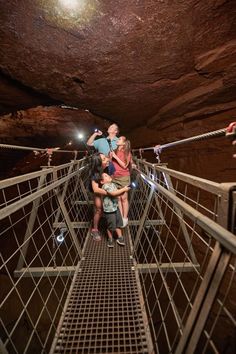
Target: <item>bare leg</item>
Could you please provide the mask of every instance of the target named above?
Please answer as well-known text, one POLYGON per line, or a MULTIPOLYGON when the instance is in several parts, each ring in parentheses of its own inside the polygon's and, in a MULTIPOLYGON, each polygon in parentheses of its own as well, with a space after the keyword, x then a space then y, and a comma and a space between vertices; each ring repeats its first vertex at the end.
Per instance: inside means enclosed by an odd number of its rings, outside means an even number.
POLYGON ((122 237, 122 232, 120 228, 117 228, 116 231, 118 237, 122 237))
POLYGON ((107 230, 108 238, 107 246, 110 248, 113 248, 114 246, 112 234, 112 231, 111 230, 107 230))
POLYGON ((112 232, 109 230, 107 230, 108 238, 111 239, 112 239, 112 232))
POLYGON ((98 226, 100 219, 102 215, 102 201, 100 196, 96 195, 94 197, 94 211, 93 226, 93 230, 98 230, 98 226))
POLYGON ((118 236, 117 240, 116 240, 119 245, 124 246, 125 246, 124 236, 123 238, 122 233, 122 232, 120 228, 118 228, 117 227, 116 232, 118 236))
POLYGON ((129 205, 128 198, 128 193, 126 192, 121 195, 122 210, 121 208, 122 212, 122 217, 124 218, 128 218, 129 205))
POLYGON ((123 218, 123 209, 121 197, 119 195, 118 200, 118 204, 120 211, 120 212, 123 218))

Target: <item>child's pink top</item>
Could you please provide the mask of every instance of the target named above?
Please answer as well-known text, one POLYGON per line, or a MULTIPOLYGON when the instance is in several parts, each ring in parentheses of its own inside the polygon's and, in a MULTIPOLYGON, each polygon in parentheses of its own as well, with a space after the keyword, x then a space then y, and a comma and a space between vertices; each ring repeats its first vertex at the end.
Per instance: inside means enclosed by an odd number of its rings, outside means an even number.
MULTIPOLYGON (((129 176, 130 174, 129 165, 125 168, 121 167, 118 162, 114 159, 112 161, 114 165, 115 169, 114 177, 118 177, 129 176)), ((117 149, 116 154, 121 161, 125 162, 125 155, 124 151, 120 150, 118 150, 117 149)), ((129 152, 127 160, 130 162, 131 158, 131 154, 129 152)))

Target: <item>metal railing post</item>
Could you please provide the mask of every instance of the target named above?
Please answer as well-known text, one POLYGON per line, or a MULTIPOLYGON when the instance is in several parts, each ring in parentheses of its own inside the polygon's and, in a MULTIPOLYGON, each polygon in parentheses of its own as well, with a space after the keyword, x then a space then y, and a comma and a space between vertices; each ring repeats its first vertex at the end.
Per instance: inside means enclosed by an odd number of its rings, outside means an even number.
MULTIPOLYGON (((69 179, 68 179, 65 184, 62 192, 62 200, 64 200, 67 190, 68 189, 69 179)), ((68 171, 68 176, 69 176, 73 169, 73 168, 75 165, 74 161, 71 161, 71 164, 68 171)), ((60 207, 57 211, 55 219, 55 223, 57 223, 60 215, 60 207)))
POLYGON ((221 188, 218 207, 217 213, 218 215, 218 223, 233 233, 235 232, 236 224, 236 219, 235 221, 236 215, 236 185, 232 183, 221 183, 221 188))
MULTIPOLYGON (((201 284, 190 312, 181 337, 175 352, 175 354, 181 354, 186 353, 187 347, 189 351, 188 353, 194 353, 194 351, 190 350, 188 344, 192 338, 193 331, 197 324, 198 318, 202 309, 206 296, 215 273, 218 265, 221 254, 220 244, 217 241, 208 266, 205 272, 205 275, 201 284)), ((198 326, 198 332, 194 334, 199 338, 201 331, 198 326)), ((210 311, 210 306, 206 311, 206 315, 208 315, 210 311)))
POLYGON ((221 282, 230 259, 230 255, 229 252, 223 251, 220 255, 218 262, 212 275, 211 281, 208 286, 208 290, 206 291, 206 295, 203 301, 196 323, 195 323, 191 337, 186 348, 186 354, 190 354, 194 353, 200 338, 205 326, 207 320, 209 316, 218 290, 221 284, 221 282))
MULTIPOLYGON (((174 207, 175 211, 179 221, 180 225, 181 228, 187 245, 191 259, 194 264, 197 264, 198 262, 193 249, 189 235, 187 228, 184 222, 183 221, 183 214, 179 208, 175 206, 174 207)), ((169 191, 175 195, 176 195, 171 179, 169 175, 163 172, 162 172, 164 179, 166 182, 166 186, 169 191)))
POLYGON ((140 236, 146 220, 148 211, 150 206, 151 201, 153 197, 154 192, 154 188, 151 188, 150 191, 145 207, 144 211, 140 220, 140 222, 138 230, 135 238, 134 245, 134 250, 135 250, 139 241, 140 236))
POLYGON ((82 179, 80 178, 79 177, 79 182, 81 190, 88 205, 90 204, 90 200, 89 199, 88 194, 85 187, 82 179))
MULTIPOLYGON (((37 215, 38 210, 41 198, 42 197, 40 197, 33 201, 33 205, 31 211, 30 217, 28 222, 27 227, 25 234, 22 248, 20 252, 20 255, 16 269, 19 270, 23 267, 28 248, 29 244, 29 239, 32 233, 37 215)), ((46 173, 41 175, 38 184, 37 191, 40 190, 44 182, 46 177, 46 173)), ((47 168, 43 168, 44 171, 47 168)))
MULTIPOLYGON (((66 207, 64 203, 64 199, 62 195, 63 194, 59 194, 58 190, 54 190, 56 196, 61 210, 61 212, 65 220, 66 225, 72 238, 79 255, 82 259, 82 251, 77 239, 77 237, 73 227, 68 213, 66 207)), ((57 175, 55 173, 54 176, 54 180, 57 179, 57 175)))
POLYGON ((78 165, 78 172, 77 179, 75 185, 74 190, 72 194, 72 195, 71 199, 74 203, 75 201, 76 192, 80 183, 81 178, 80 177, 80 170, 79 172, 80 167, 83 167, 85 163, 84 159, 81 164, 81 166, 78 165))
POLYGON ((0 353, 3 354, 9 354, 4 345, 3 344, 2 340, 1 339, 0 337, 0 353))

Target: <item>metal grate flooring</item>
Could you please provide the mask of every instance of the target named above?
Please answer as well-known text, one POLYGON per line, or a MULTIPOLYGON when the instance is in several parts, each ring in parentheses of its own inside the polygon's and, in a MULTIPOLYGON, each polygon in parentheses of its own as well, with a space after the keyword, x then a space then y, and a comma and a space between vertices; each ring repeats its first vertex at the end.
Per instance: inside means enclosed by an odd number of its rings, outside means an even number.
POLYGON ((93 241, 91 237, 88 239, 83 260, 81 266, 81 271, 77 274, 66 312, 55 348, 54 353, 75 353, 79 354, 92 353, 100 353, 104 354, 119 353, 148 353, 148 348, 137 283, 135 272, 132 268, 133 262, 130 256, 131 252, 126 235, 126 247, 119 246, 116 242, 113 249, 108 249, 105 238, 100 242, 93 241))

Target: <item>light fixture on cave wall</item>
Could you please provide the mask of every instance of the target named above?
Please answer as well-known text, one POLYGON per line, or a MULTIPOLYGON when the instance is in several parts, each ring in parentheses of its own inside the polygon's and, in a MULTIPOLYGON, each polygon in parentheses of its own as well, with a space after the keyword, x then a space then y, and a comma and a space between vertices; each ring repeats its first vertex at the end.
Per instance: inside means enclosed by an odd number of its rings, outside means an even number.
POLYGON ((85 0, 58 0, 59 3, 64 11, 68 11, 72 15, 78 13, 82 13, 86 6, 86 2, 87 3, 89 2, 85 0))
POLYGON ((92 20, 95 16, 101 16, 102 14, 99 9, 99 0, 50 0, 52 1, 44 0, 38 0, 42 7, 44 11, 45 17, 48 21, 53 22, 57 25, 61 27, 66 28, 80 29, 90 24, 92 20))

